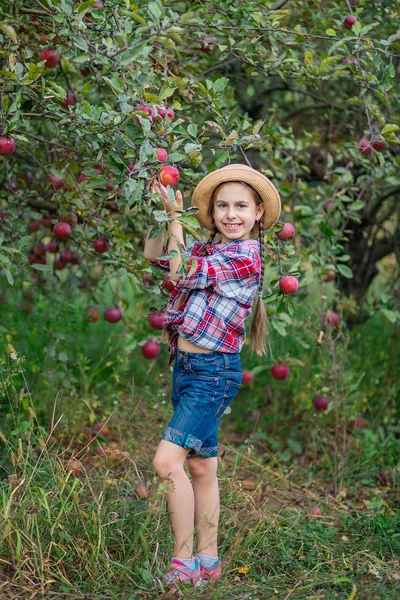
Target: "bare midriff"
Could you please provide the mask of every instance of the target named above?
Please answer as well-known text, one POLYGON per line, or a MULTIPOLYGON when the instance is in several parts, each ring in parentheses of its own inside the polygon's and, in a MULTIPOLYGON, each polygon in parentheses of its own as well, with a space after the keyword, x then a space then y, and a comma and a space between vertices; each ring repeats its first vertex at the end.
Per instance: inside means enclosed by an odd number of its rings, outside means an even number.
POLYGON ((194 344, 190 342, 184 338, 180 336, 178 338, 178 348, 183 351, 185 352, 200 353, 208 353, 212 352, 212 351, 194 344))

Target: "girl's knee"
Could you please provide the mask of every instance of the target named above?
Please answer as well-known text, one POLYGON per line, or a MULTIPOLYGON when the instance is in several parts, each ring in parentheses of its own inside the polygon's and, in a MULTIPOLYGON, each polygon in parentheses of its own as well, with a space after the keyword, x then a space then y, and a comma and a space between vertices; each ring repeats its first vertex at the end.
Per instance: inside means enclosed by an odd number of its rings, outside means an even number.
POLYGON ((174 475, 173 474, 183 470, 183 462, 179 461, 172 457, 167 454, 157 452, 153 460, 153 466, 159 476, 163 478, 168 478, 174 475))
POLYGON ((207 458, 198 457, 196 458, 191 458, 187 460, 189 470, 192 477, 197 478, 209 478, 216 477, 218 464, 218 460, 217 457, 213 457, 207 458))

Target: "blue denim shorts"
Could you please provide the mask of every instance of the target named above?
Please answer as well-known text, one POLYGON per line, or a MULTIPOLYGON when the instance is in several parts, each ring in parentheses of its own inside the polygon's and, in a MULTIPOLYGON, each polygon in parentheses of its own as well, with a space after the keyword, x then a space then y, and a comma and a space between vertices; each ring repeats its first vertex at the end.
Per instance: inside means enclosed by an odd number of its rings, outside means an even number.
POLYGON ((178 349, 176 353, 176 360, 174 365, 171 397, 174 413, 161 438, 190 450, 187 458, 200 456, 205 458, 218 456, 218 428, 222 416, 227 408, 237 395, 242 381, 242 365, 239 353, 231 354, 221 352, 201 353, 184 352, 178 349))

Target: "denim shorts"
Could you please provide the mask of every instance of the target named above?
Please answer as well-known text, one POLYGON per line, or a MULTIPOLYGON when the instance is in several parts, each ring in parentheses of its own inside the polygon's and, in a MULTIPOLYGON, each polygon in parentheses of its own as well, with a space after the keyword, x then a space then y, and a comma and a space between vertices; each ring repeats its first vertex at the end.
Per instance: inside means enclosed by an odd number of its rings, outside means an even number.
POLYGON ((178 349, 173 371, 172 392, 171 398, 174 411, 173 415, 161 438, 183 447, 190 449, 187 458, 200 456, 205 458, 218 456, 218 428, 222 416, 239 391, 242 379, 242 365, 239 353, 230 354, 221 352, 201 353, 184 352, 178 349))

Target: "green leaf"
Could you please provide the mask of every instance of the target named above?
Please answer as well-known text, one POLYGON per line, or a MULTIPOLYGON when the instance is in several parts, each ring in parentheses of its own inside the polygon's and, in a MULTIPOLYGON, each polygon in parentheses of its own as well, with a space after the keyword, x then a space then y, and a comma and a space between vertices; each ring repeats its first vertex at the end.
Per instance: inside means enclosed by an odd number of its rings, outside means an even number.
POLYGON ((134 48, 127 50, 121 53, 118 60, 119 66, 123 67, 128 65, 138 56, 142 54, 146 57, 150 52, 152 50, 152 46, 147 45, 147 42, 145 42, 140 44, 134 48))
POLYGON ((225 77, 221 77, 214 82, 212 86, 214 92, 218 94, 225 90, 225 89, 229 82, 229 79, 225 77))
POLYGON ((10 38, 17 45, 18 41, 16 33, 13 27, 12 26, 5 23, 0 23, 0 28, 8 38, 10 38))
MULTIPOLYGON (((189 135, 190 135, 193 137, 197 137, 197 131, 198 129, 196 124, 195 123, 191 123, 188 127, 187 130, 189 135)), ((181 140, 181 144, 183 141, 184 140, 181 140)))
POLYGON ((61 362, 68 362, 68 356, 66 352, 63 351, 59 353, 58 358, 61 362))
POLYGON ((327 34, 325 35, 332 36, 336 36, 336 31, 334 29, 330 28, 328 28, 325 33, 327 34))
POLYGON ((10 269, 4 268, 4 272, 5 272, 8 283, 12 286, 14 284, 14 280, 12 274, 9 270, 10 269))
POLYGON ((393 124, 388 124, 386 125, 385 125, 381 132, 382 137, 383 136, 386 134, 392 133, 399 130, 400 129, 399 125, 393 124))
POLYGON ((398 311, 394 311, 384 308, 380 310, 385 319, 386 320, 391 323, 394 324, 396 323, 399 316, 399 315, 398 311))
POLYGON ((352 279, 353 277, 353 273, 351 269, 347 265, 343 265, 338 263, 337 265, 337 269, 342 276, 348 279, 352 279))

